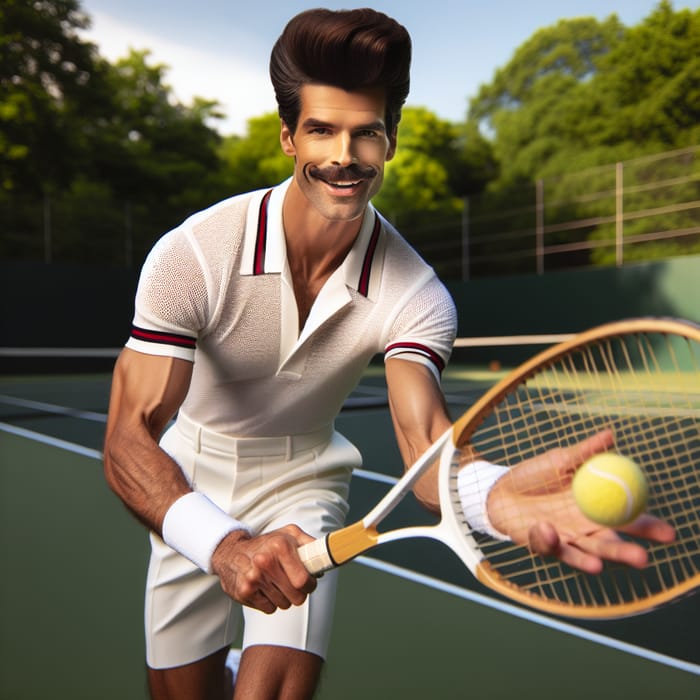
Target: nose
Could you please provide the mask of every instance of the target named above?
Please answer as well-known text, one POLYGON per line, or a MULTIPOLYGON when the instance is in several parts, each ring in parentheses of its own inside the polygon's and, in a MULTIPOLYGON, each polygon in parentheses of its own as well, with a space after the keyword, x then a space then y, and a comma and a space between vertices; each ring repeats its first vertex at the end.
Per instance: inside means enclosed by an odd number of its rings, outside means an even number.
POLYGON ((335 145, 335 151, 333 160, 333 164, 343 167, 346 167, 353 163, 356 159, 354 152, 352 136, 344 133, 339 133, 335 145))

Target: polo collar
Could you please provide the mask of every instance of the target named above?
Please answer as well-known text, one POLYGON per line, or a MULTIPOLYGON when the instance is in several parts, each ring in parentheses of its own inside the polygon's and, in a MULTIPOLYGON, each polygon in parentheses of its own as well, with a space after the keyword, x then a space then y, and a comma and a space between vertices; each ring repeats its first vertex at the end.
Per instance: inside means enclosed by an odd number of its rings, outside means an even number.
MULTIPOLYGON (((282 218, 282 207, 287 190, 291 182, 291 178, 275 188, 254 193, 247 215, 244 245, 240 271, 242 275, 282 274, 286 263, 286 248, 282 218)), ((360 231, 351 249, 339 269, 346 285, 371 300, 377 299, 384 253, 384 241, 382 219, 370 203, 365 213, 360 231)))

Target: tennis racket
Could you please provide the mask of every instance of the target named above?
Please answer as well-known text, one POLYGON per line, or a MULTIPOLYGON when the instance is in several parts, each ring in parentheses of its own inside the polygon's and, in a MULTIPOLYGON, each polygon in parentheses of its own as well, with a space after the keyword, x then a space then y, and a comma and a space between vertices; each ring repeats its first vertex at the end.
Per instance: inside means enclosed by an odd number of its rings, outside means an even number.
MULTIPOLYGON (((405 474, 363 519, 300 548, 300 555, 308 570, 315 574, 340 565, 379 544, 409 537, 431 537, 449 545, 479 581, 508 598, 546 612, 578 618, 611 618, 643 613, 700 587, 700 327, 689 322, 667 319, 635 319, 605 324, 545 350, 510 373, 475 403, 405 474), (647 512, 667 521, 677 532, 673 543, 645 542, 649 565, 640 571, 621 564, 606 563, 601 574, 591 575, 570 567, 556 559, 534 554, 525 546, 473 531, 465 520, 457 488, 457 475, 472 455, 509 468, 552 449, 570 447, 603 430, 613 430, 614 450, 635 460, 644 470, 651 490, 647 512), (439 458, 440 523, 433 526, 419 526, 379 532, 378 525, 393 511, 429 466, 439 458)), ((570 489, 572 472, 554 475, 558 482, 538 485, 540 492, 570 489)), ((518 520, 522 515, 513 509, 506 517, 518 520)), ((513 470, 502 476, 516 481, 513 470)))

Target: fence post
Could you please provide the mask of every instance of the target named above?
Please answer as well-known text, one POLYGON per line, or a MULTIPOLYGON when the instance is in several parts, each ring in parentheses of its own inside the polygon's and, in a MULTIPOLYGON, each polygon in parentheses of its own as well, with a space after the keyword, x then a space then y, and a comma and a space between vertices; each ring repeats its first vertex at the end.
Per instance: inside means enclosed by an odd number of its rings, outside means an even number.
POLYGON ((624 187, 623 180, 623 162, 616 162, 616 220, 615 234, 616 246, 616 266, 620 268, 623 264, 624 252, 623 236, 624 230, 624 225, 623 221, 624 217, 623 204, 624 187))
POLYGON ((544 274, 544 183, 542 177, 536 181, 536 268, 538 276, 544 274))
POLYGON ((462 244, 462 281, 465 281, 469 279, 470 268, 469 253, 469 198, 464 196, 463 203, 461 229, 462 234, 461 238, 462 244))

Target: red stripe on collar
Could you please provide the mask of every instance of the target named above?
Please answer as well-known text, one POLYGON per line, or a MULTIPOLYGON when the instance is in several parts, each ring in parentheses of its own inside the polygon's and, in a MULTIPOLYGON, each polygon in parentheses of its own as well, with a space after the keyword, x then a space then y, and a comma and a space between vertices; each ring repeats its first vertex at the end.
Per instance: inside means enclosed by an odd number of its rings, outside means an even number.
POLYGON ((381 230, 381 224, 378 216, 375 212, 375 222, 373 232, 365 254, 358 286, 358 292, 363 296, 367 297, 369 293, 369 286, 371 275, 371 271, 375 253, 381 230))
POLYGON ((257 233, 254 257, 253 275, 262 275, 265 271, 265 259, 267 240, 268 208, 269 200, 273 190, 269 190, 265 195, 262 200, 260 207, 257 233))

